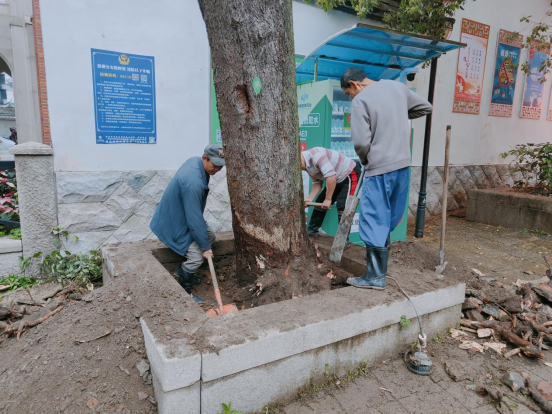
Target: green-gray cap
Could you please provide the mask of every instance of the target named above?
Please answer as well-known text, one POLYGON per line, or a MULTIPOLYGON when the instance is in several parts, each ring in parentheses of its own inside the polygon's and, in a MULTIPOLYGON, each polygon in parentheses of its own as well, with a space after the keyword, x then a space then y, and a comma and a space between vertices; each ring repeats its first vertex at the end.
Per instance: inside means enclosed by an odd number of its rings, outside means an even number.
POLYGON ((221 167, 225 166, 225 160, 224 151, 222 146, 217 144, 210 144, 205 148, 204 153, 211 161, 215 166, 221 167))

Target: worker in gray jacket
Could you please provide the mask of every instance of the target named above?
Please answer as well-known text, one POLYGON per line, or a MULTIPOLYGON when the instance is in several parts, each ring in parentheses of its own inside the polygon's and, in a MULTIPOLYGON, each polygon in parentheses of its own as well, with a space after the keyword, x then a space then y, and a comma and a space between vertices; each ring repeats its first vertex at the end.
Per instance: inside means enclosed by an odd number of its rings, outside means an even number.
POLYGON ((383 289, 386 284, 386 275, 389 256, 390 234, 402 219, 407 200, 409 186, 410 146, 410 132, 408 120, 425 116, 432 112, 431 104, 400 82, 387 80, 374 81, 368 78, 362 69, 352 68, 345 71, 341 78, 341 87, 346 94, 352 98, 351 132, 355 150, 365 168, 365 179, 362 187, 359 233, 366 246, 367 270, 365 276, 347 279, 348 284, 360 288, 383 289))
POLYGON ((187 160, 177 172, 168 185, 150 223, 150 228, 157 237, 172 250, 178 254, 184 256, 182 263, 176 268, 175 273, 179 276, 178 283, 199 303, 203 303, 202 299, 192 294, 191 290, 193 286, 199 284, 202 280, 196 277, 196 273, 207 256, 213 257, 211 246, 215 239, 214 233, 208 228, 203 215, 209 190, 208 184, 210 176, 215 174, 223 168, 225 161, 223 150, 220 145, 213 144, 206 146, 203 157, 193 157, 187 160))

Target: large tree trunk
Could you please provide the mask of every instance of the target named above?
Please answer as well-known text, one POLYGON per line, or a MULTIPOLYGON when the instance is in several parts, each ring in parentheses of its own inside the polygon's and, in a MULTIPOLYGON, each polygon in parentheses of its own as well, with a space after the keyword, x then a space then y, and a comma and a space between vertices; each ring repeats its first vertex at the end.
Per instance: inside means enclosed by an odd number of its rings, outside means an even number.
MULTIPOLYGON (((299 145, 291 0, 252 1, 248 0, 199 0, 210 43, 217 103, 226 158, 228 185, 232 209, 233 227, 236 242, 237 272, 242 283, 250 283, 269 268, 289 269, 280 273, 289 296, 305 294, 310 282, 290 279, 302 276, 290 274, 289 267, 297 269, 298 260, 316 262, 316 257, 307 237, 304 214, 299 145), (262 84, 261 90, 256 93, 253 84, 257 76, 262 84)), ((303 280, 309 277, 304 271, 303 280)))

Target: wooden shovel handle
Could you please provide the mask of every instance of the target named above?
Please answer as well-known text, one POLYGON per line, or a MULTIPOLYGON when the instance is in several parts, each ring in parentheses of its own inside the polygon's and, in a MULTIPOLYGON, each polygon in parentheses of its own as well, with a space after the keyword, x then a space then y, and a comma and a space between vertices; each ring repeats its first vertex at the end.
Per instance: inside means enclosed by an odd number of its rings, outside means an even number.
POLYGON ((219 289, 215 271, 211 255, 207 257, 208 260, 211 276, 215 292, 215 296, 222 312, 223 305, 222 302, 219 289))
POLYGON ((323 203, 307 202, 306 201, 305 206, 319 207, 322 207, 323 203))

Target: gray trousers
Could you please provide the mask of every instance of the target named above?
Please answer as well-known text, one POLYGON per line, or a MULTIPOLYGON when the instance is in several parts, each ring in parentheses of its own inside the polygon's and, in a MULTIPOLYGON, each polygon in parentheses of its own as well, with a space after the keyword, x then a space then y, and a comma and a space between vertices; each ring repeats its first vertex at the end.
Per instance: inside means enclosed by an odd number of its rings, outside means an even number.
MULTIPOLYGON (((195 274, 204 261, 203 252, 198 244, 194 241, 189 247, 188 250, 184 256, 185 259, 180 264, 182 270, 195 274)), ((207 232, 210 243, 213 244, 216 238, 214 233, 208 226, 207 232)))

